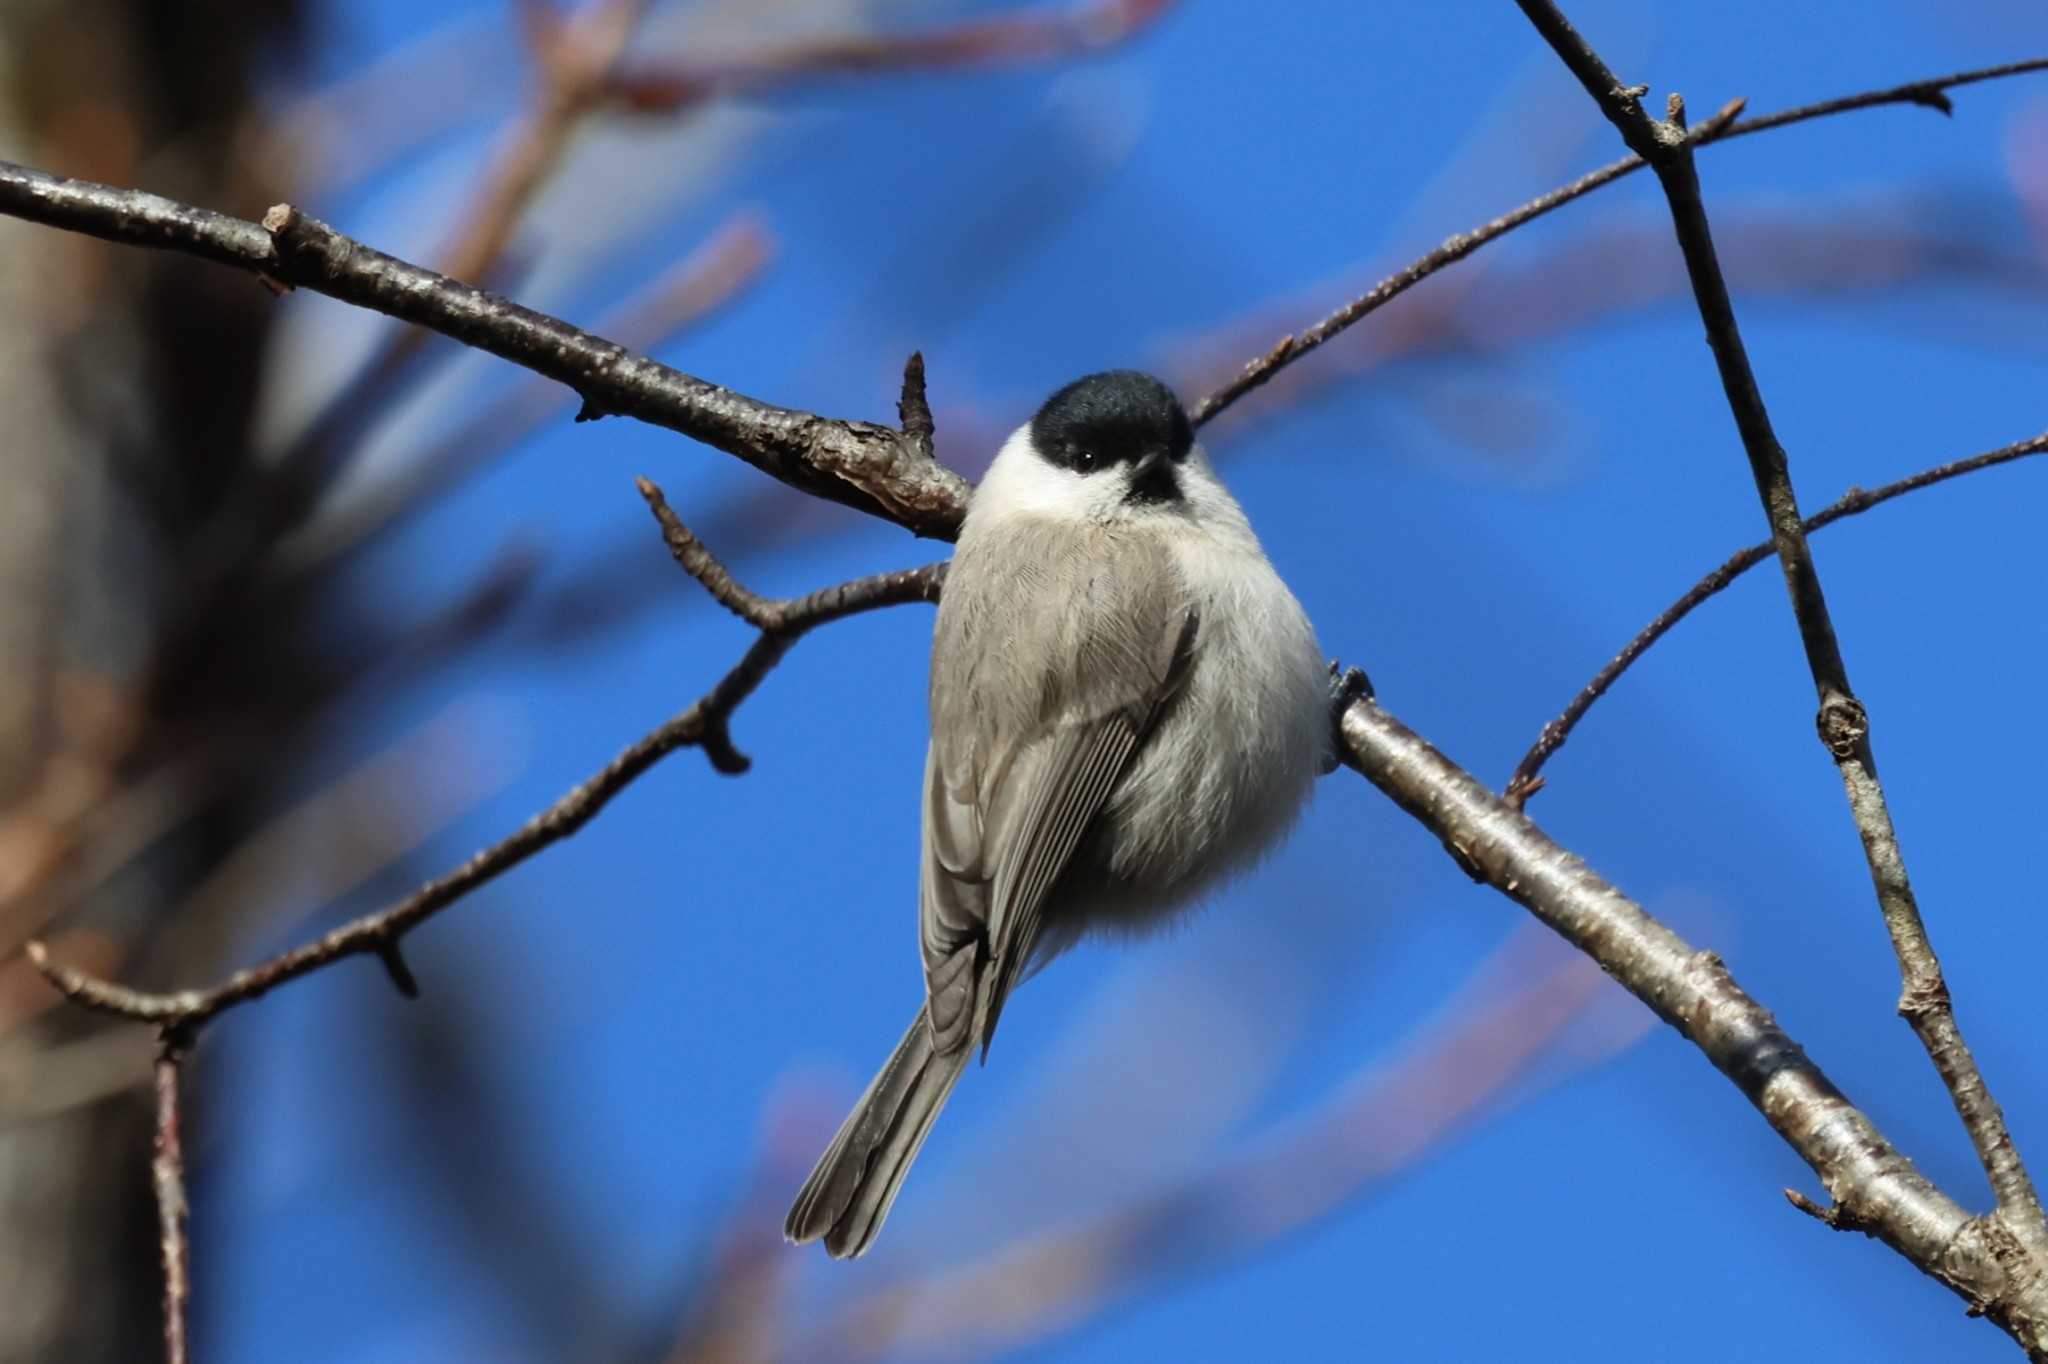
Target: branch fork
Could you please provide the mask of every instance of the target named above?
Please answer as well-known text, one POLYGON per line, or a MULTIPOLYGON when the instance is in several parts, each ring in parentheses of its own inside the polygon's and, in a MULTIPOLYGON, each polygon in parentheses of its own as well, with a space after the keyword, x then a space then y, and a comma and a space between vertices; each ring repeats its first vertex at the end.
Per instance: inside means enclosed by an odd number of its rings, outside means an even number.
MULTIPOLYGON (((1793 489, 1786 452, 1777 439, 1744 343, 1714 246, 1688 138, 1683 134, 1683 102, 1673 94, 1667 123, 1652 120, 1551 0, 1516 0, 1519 7, 1637 154, 1652 165, 1664 190, 1704 327, 1772 535, 1819 700, 1817 727, 1840 772, 1902 978, 1901 1010, 1938 1072, 1977 1153, 1997 1202, 1996 1218, 1982 1220, 1984 1231, 2015 1235, 2020 1259, 1997 1267, 2008 1280, 1985 1306, 2036 1358, 2048 1358, 2048 1314, 2041 1299, 2048 1290, 2048 1224, 2036 1189, 1954 1016, 1939 962, 1920 916, 1869 742, 1869 715, 1852 688, 1793 489)), ((1941 1262, 1912 1256, 1929 1273, 1941 1273, 1941 1262)))

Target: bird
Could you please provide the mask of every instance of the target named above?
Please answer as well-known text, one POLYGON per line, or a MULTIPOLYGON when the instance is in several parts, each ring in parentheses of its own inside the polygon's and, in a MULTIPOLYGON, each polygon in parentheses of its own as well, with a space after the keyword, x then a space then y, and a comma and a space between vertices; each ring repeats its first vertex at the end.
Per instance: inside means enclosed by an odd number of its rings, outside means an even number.
POLYGON ((1305 612, 1269 561, 1244 512, 1215 474, 1183 404, 1163 381, 1132 369, 1089 374, 1060 388, 1003 444, 970 501, 940 595, 930 666, 930 736, 924 773, 918 917, 925 997, 905 1033, 823 1153, 787 1215, 785 1237, 798 1244, 820 1238, 833 1258, 858 1257, 872 1246, 928 1133, 973 1054, 984 1060, 1012 991, 1021 980, 1089 935, 1134 936, 1164 924, 1273 847, 1296 822, 1318 775, 1333 763, 1332 678, 1305 612))

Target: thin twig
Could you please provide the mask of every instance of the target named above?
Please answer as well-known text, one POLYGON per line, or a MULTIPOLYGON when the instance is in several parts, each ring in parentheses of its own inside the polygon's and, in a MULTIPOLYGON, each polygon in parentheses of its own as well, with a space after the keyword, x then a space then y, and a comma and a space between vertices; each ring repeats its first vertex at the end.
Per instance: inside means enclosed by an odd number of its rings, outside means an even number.
MULTIPOLYGON (((1305 330, 1282 337, 1269 351, 1247 364, 1237 375, 1201 399, 1192 410, 1192 421, 1199 428, 1279 372, 1422 281, 1497 238, 1569 202, 1643 168, 1648 162, 1633 154, 1599 168, 1478 227, 1453 236, 1305 330)), ((1733 120, 1743 107, 1742 100, 1732 103, 1690 132, 1691 145, 1698 147, 1817 118, 1889 104, 1916 104, 1951 111, 1942 91, 1979 82, 2048 70, 2048 57, 1955 73, 1798 107, 1737 122, 1733 120)))
MULTIPOLYGON (((1649 648, 1696 608, 1773 554, 1773 543, 1767 540, 1737 552, 1701 579, 1646 626, 1591 679, 1556 718, 1548 722, 1516 768, 1504 791, 1505 801, 1519 809, 1544 785, 1539 771, 1562 745, 1587 712, 1649 648)), ((1924 471, 1871 490, 1853 489, 1803 523, 1807 535, 1906 494, 1977 471, 2048 451, 2048 433, 1924 471)))
POLYGON ((727 60, 638 61, 612 74, 605 89, 611 99, 635 112, 668 113, 689 109, 715 98, 767 93, 804 81, 830 76, 990 68, 1064 58, 1119 45, 1153 24, 1175 0, 1089 0, 1067 9, 962 22, 930 31, 803 39, 781 46, 740 53, 727 60))
POLYGON ((188 1211, 181 1125, 181 1076, 188 1043, 186 1034, 174 1024, 162 1030, 154 1071, 156 1114, 152 1169, 154 1193, 158 1211, 163 1279, 163 1332, 166 1364, 185 1364, 189 1357, 188 1327, 190 1287, 189 1242, 187 1232, 188 1211))
MULTIPOLYGON (((614 797, 663 758, 683 747, 700 746, 720 772, 744 772, 749 762, 731 746, 729 717, 808 630, 844 617, 892 605, 936 599, 944 564, 869 576, 793 599, 759 599, 717 568, 736 600, 745 600, 762 632, 736 665, 698 702, 622 751, 614 760, 510 835, 392 905, 360 917, 315 940, 239 972, 212 988, 158 994, 131 989, 53 961, 40 941, 27 944, 29 960, 73 1002, 101 1012, 178 1029, 189 1038, 216 1015, 351 955, 377 955, 402 990, 411 994, 411 974, 397 953, 399 943, 413 928, 549 846, 574 834, 614 797)), ((658 490, 643 480, 643 491, 658 516, 669 511, 658 490)))
POLYGON ((1814 1218, 1833 1230, 1852 1231, 1862 1231, 1867 1235, 1875 1235, 1870 1229, 1862 1225, 1840 1205, 1823 1205, 1797 1190, 1788 1187, 1782 1191, 1788 1202, 1796 1209, 1814 1218))
POLYGON ((1624 87, 1551 0, 1515 1, 1637 154, 1651 163, 1664 190, 1711 350, 1766 514, 1819 700, 1817 728, 1840 772, 1903 981, 1899 1009, 1922 1043, 1952 1098, 1996 1197, 1999 1212, 2036 1256, 2048 1256, 2048 1224, 2031 1178, 2012 1141, 2005 1120, 1960 1032, 1938 958, 1929 939, 1909 880, 1868 736, 1869 716, 1851 686, 1790 479, 1787 456, 1775 433, 1744 344, 1713 243, 1679 95, 1670 95, 1668 120, 1655 120, 1639 106, 1644 87, 1624 87))
POLYGON ((1814 103, 1744 121, 1731 128, 1715 140, 1726 140, 1802 121, 1891 104, 1916 104, 1950 116, 1955 108, 1944 92, 1968 85, 2025 74, 2048 71, 2048 56, 1986 67, 1814 103))
POLYGON ((898 404, 899 426, 905 441, 928 458, 936 460, 934 449, 935 420, 928 399, 925 362, 921 351, 913 351, 906 361, 898 404))
MULTIPOLYGON (((543 0, 527 0, 520 8, 539 87, 529 110, 477 186, 461 197, 469 212, 437 259, 440 272, 454 279, 497 282, 513 232, 540 189, 565 159, 576 131, 603 101, 606 81, 647 8, 648 0, 598 0, 582 13, 563 20, 543 0)), ((359 436, 363 413, 388 408, 404 385, 420 375, 422 367, 414 363, 431 332, 408 328, 396 332, 366 358, 284 450, 258 490, 257 516, 238 506, 227 513, 233 530, 260 550, 305 516, 340 469, 352 436, 359 436)))
MULTIPOLYGON (((237 587, 285 537, 305 523, 361 450, 378 415, 388 412, 430 376, 439 358, 461 353, 454 347, 425 352, 434 332, 418 328, 395 328, 331 390, 315 413, 215 513, 194 537, 194 560, 184 613, 201 621, 223 609, 216 599, 237 587)), ((476 281, 498 291, 516 286, 518 272, 506 270, 505 247, 532 194, 567 149, 572 129, 588 108, 573 97, 556 98, 555 86, 583 69, 576 61, 538 62, 547 77, 537 111, 527 120, 520 143, 464 201, 476 206, 452 245, 440 254, 439 269, 451 278, 476 281), (520 187, 507 190, 501 181, 508 176, 522 177, 520 187)), ((174 644, 188 633, 175 622, 167 632, 174 644)))
POLYGON ((610 80, 649 4, 649 0, 597 0, 581 13, 564 19, 544 0, 524 0, 518 7, 540 86, 528 114, 493 161, 481 184, 465 198, 471 212, 441 256, 444 272, 460 279, 483 279, 498 269, 514 229, 537 193, 562 162, 577 130, 605 101, 610 80))
MULTIPOLYGON (((647 0, 598 0, 573 17, 561 18, 543 0, 528 0, 520 7, 539 86, 529 108, 479 184, 461 198, 468 211, 436 263, 451 278, 499 285, 511 236, 540 189, 565 160, 575 133, 603 102, 605 83, 646 11, 647 0)), ((312 514, 360 448, 375 414, 386 411, 433 369, 422 347, 434 334, 416 327, 392 330, 270 462, 224 505, 195 539, 199 549, 186 615, 204 621, 223 609, 215 598, 238 583, 312 514)), ((189 632, 174 622, 168 635, 175 647, 189 632)))
MULTIPOLYGON (((281 554, 296 575, 311 575, 359 551, 512 448, 567 406, 572 394, 540 376, 528 374, 512 388, 405 460, 403 467, 368 490, 361 502, 339 512, 333 525, 313 527, 281 554)), ((717 312, 752 284, 769 262, 776 243, 757 214, 744 210, 712 234, 706 241, 600 321, 600 329, 633 351, 647 351, 717 312)))
POLYGON ((1357 699, 1344 710, 1338 724, 1343 759, 1437 837, 1462 870, 1509 896, 1582 951, 1695 1046, 1726 1076, 1814 1171, 1831 1198, 1852 1218, 1923 1271, 1948 1285, 2042 1359, 2048 1359, 2048 1282, 1994 1219, 1975 1218, 1929 1182, 1826 1077, 1761 1004, 1741 990, 1719 957, 1691 946, 1457 765, 1369 699, 1357 699))
POLYGON ((664 540, 678 564, 702 585, 713 599, 744 621, 765 632, 771 632, 776 624, 771 616, 774 604, 738 583, 727 569, 680 520, 668 505, 660 489, 651 481, 643 477, 636 480, 636 485, 662 530, 664 540))

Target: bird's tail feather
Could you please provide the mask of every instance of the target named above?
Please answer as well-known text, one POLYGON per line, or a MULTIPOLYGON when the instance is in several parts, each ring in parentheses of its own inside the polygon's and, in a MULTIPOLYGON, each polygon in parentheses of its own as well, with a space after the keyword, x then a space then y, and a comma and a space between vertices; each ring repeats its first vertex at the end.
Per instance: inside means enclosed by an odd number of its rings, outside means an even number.
POLYGON ((921 1007, 900 1043, 854 1107, 801 1190, 784 1225, 787 1239, 800 1243, 823 1236, 827 1252, 846 1259, 865 1253, 883 1224, 911 1164, 964 1068, 969 1047, 943 1055, 935 1053, 925 1012, 921 1007))

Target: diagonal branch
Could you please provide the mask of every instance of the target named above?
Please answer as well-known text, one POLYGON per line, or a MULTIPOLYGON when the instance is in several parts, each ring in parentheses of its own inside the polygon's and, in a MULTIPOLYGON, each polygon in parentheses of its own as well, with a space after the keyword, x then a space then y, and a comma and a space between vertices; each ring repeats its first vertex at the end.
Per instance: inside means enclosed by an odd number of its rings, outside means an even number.
POLYGON ((1791 483, 1787 455, 1777 439, 1737 323, 1706 218, 1680 97, 1671 95, 1668 121, 1653 120, 1639 105, 1646 88, 1623 86, 1550 0, 1515 0, 1637 154, 1652 165, 1664 190, 1711 349, 1772 533, 1819 700, 1818 729, 1841 774, 1903 980, 1899 1010, 1913 1028, 1947 1088, 1997 1199, 1998 1212, 2037 1257, 2048 1256, 2048 1227, 2037 1192, 2006 1128, 2004 1118, 1960 1032, 1942 971, 1920 915, 1869 743, 1867 711, 1852 689, 1791 483))
MULTIPOLYGON (((40 941, 27 944, 29 959, 67 998, 94 1010, 181 1031, 189 1039, 218 1014, 352 955, 377 955, 405 994, 415 990, 399 949, 403 937, 420 924, 546 848, 576 833, 620 792, 666 756, 684 747, 701 747, 718 770, 732 774, 746 770, 749 761, 733 747, 728 731, 730 717, 803 635, 819 625, 886 606, 936 599, 945 566, 940 563, 863 578, 788 600, 761 599, 732 581, 721 566, 698 575, 721 601, 744 601, 761 633, 738 663, 698 702, 623 750, 616 758, 512 834, 394 904, 364 916, 207 989, 160 994, 134 990, 53 961, 40 941)), ((688 537, 656 487, 642 479, 641 488, 667 534, 672 526, 688 537)))
POLYGON ((1826 1077, 1759 1002, 1744 993, 1717 955, 1694 948, 1370 699, 1359 699, 1343 710, 1338 727, 1345 760, 1442 841, 1462 870, 1509 896, 1586 954, 1702 1052, 1742 1093, 1813 1170, 1849 1225, 1871 1232, 2009 1332, 2038 1360, 2048 1360, 2048 1283, 1998 1218, 1973 1218, 1926 1179, 1826 1077))
MULTIPOLYGON (((576 16, 556 16, 548 5, 529 0, 522 12, 538 78, 533 104, 482 179, 463 199, 469 211, 437 262, 452 279, 493 280, 500 275, 515 228, 540 189, 567 155, 574 133, 602 101, 605 82, 646 10, 648 0, 601 0, 576 16)), ((322 410, 305 425, 252 490, 252 506, 232 506, 224 513, 227 531, 240 535, 232 553, 258 554, 280 534, 302 521, 360 443, 362 414, 390 406, 405 385, 417 381, 424 367, 414 363, 431 333, 409 328, 392 333, 330 396, 322 410)))
POLYGON ((260 225, 147 193, 74 180, 0 160, 0 212, 119 242, 177 250, 415 323, 564 383, 582 395, 585 416, 627 415, 689 436, 732 454, 793 487, 895 522, 923 536, 950 540, 966 507, 967 483, 888 426, 777 407, 679 371, 546 314, 367 247, 286 205, 275 206, 260 225))
MULTIPOLYGON (((1201 399, 1192 410, 1193 422, 1200 427, 1284 369, 1417 284, 1501 236, 1557 208, 1647 166, 1642 156, 1632 155, 1612 162, 1469 231, 1458 233, 1303 331, 1284 336, 1268 351, 1246 365, 1237 375, 1201 399)), ((1696 147, 1832 115, 1892 104, 1914 104, 1950 112, 1952 107, 1943 91, 1986 81, 2048 70, 2048 57, 1965 71, 1801 106, 1736 122, 1744 103, 1735 101, 1690 132, 1690 144, 1696 147)))
MULTIPOLYGON (((1539 773, 1546 762, 1561 747, 1588 711, 1644 653, 1694 610, 1772 554, 1773 543, 1766 540, 1737 552, 1701 579, 1646 626, 1588 682, 1559 715, 1545 725, 1538 738, 1517 766, 1504 791, 1507 803, 1518 809, 1545 784, 1539 773)), ((1840 520, 1860 514, 1900 496, 1975 472, 2048 451, 2048 432, 2033 438, 1923 471, 1872 490, 1854 489, 1804 522, 1803 529, 1809 535, 1840 520)))
MULTIPOLYGON (((365 548, 404 520, 505 455, 545 422, 557 418, 573 394, 537 375, 531 374, 407 458, 400 469, 376 482, 362 498, 336 513, 330 522, 303 532, 281 555, 291 573, 308 577, 365 548)), ((771 258, 775 243, 761 220, 743 210, 694 251, 647 284, 601 321, 601 327, 631 350, 645 351, 719 311, 754 283, 771 258)))

